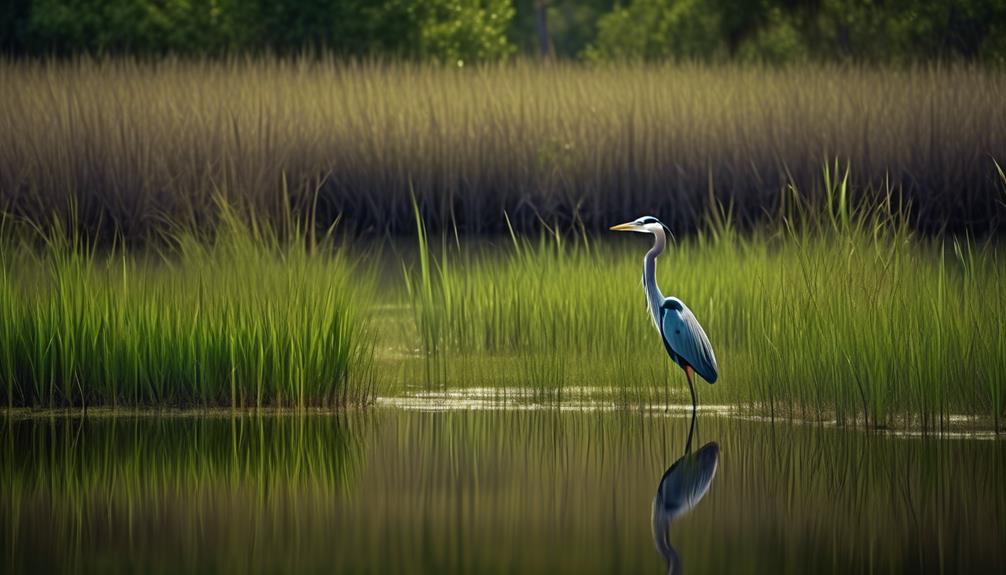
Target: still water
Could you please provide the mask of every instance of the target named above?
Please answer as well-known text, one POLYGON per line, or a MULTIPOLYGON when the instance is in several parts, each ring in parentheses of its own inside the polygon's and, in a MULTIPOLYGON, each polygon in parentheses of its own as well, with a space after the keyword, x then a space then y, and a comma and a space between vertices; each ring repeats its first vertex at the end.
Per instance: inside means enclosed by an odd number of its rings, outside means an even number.
POLYGON ((386 407, 337 415, 218 415, 9 418, 2 421, 1 567, 8 572, 124 572, 571 573, 763 573, 895 572, 952 573, 1006 572, 1006 442, 994 439, 898 436, 807 425, 771 423, 700 414, 689 446, 690 417, 633 411, 485 410, 427 411, 386 407))

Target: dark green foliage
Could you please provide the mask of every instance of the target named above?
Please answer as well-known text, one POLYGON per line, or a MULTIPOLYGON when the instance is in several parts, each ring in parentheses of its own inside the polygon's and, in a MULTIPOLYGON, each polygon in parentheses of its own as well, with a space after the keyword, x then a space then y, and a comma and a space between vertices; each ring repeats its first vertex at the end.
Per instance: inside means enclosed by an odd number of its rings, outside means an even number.
POLYGON ((318 51, 328 51, 346 55, 392 55, 450 61, 500 59, 512 51, 504 33, 514 13, 507 0, 384 0, 378 3, 361 0, 159 0, 36 0, 17 4, 17 12, 0 32, 3 50, 15 53, 56 54, 88 53, 175 54, 210 54, 269 51, 282 54, 318 51))
POLYGON ((998 0, 938 0, 931 2, 912 0, 881 1, 877 0, 817 0, 810 2, 796 2, 792 0, 630 0, 597 21, 598 38, 584 53, 591 60, 627 59, 717 59, 727 57, 776 63, 810 58, 897 61, 939 58, 959 58, 1000 62, 1006 57, 1006 5, 998 0))
POLYGON ((711 9, 704 0, 637 0, 625 6, 617 6, 612 13, 599 20, 597 42, 585 51, 588 60, 616 60, 633 59, 656 60, 671 58, 692 60, 714 58, 722 53, 725 45, 720 29, 721 13, 711 9))
POLYGON ((146 0, 35 0, 31 6, 24 33, 28 50, 46 53, 66 54, 84 51, 102 53, 116 52, 141 53, 168 51, 185 52, 194 49, 215 52, 226 46, 230 30, 225 19, 221 17, 217 3, 208 0, 155 2, 146 0))
MULTIPOLYGON (((556 56, 562 58, 576 58, 590 44, 594 41, 597 33, 597 21, 612 10, 616 4, 616 0, 551 0, 546 3, 547 23, 552 52, 556 56)), ((537 12, 536 7, 539 0, 514 0, 514 5, 516 13, 511 26, 510 37, 519 50, 531 54, 540 53, 537 25, 537 12)))
POLYGON ((855 0, 814 0, 808 3, 791 0, 492 0, 213 0, 15 0, 0 7, 0 51, 15 54, 127 53, 136 54, 210 54, 269 51, 283 54, 322 51, 351 56, 384 56, 422 58, 448 62, 504 59, 516 49, 532 54, 540 53, 538 14, 547 15, 548 43, 556 57, 596 59, 737 59, 779 63, 809 58, 898 61, 951 57, 1000 63, 1006 55, 1006 5, 998 0, 855 0))

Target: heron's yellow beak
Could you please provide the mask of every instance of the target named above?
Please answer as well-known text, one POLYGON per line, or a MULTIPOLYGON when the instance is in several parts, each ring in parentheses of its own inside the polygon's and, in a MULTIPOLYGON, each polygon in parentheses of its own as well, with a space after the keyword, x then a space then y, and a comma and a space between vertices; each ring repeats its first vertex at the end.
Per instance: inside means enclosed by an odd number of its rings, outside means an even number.
POLYGON ((612 231, 637 231, 638 227, 635 223, 631 222, 616 225, 609 228, 612 231))

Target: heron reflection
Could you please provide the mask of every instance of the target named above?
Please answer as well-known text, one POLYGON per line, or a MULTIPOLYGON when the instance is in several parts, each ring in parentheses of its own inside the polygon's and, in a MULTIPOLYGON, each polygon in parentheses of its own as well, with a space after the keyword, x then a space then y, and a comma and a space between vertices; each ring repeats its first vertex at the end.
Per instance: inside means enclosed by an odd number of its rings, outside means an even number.
POLYGON ((687 513, 698 504, 708 491, 716 472, 719 455, 719 446, 714 442, 709 442, 692 453, 691 446, 695 423, 695 419, 693 415, 684 455, 674 462, 664 473, 658 485, 652 508, 652 534, 656 548, 667 563, 668 573, 678 574, 682 573, 682 560, 670 541, 670 529, 673 522, 687 513))

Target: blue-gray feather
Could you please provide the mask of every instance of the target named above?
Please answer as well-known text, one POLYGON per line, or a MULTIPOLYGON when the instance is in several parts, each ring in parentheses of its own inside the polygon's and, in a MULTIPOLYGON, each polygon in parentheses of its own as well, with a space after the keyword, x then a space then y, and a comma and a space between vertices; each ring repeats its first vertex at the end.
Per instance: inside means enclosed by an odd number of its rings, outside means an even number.
POLYGON ((674 297, 666 298, 661 307, 660 331, 667 350, 672 359, 684 368, 690 366, 704 379, 711 384, 718 379, 718 367, 712 347, 706 334, 690 309, 681 301, 674 297))

